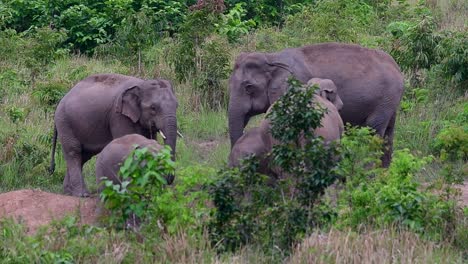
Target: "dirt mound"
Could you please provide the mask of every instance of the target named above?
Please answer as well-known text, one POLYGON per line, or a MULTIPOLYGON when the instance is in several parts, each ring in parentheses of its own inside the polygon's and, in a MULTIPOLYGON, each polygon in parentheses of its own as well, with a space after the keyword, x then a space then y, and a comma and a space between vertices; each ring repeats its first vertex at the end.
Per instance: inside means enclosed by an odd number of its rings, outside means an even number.
POLYGON ((45 192, 38 190, 19 190, 6 193, 0 194, 0 218, 11 217, 25 224, 28 233, 32 234, 41 226, 49 223, 53 220, 58 220, 68 215, 73 214, 77 216, 79 224, 91 224, 97 222, 96 209, 98 198, 81 198, 45 192))

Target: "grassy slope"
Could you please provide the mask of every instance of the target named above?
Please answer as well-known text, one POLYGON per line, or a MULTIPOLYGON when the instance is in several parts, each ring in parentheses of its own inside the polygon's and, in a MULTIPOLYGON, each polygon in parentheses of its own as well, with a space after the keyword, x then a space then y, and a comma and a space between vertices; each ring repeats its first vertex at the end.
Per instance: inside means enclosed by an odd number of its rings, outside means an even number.
MULTIPOLYGON (((3 88, 3 95, 0 104, 0 144, 3 152, 0 156, 0 192, 25 188, 36 188, 61 193, 65 165, 60 149, 56 155, 57 165, 55 175, 48 175, 46 170, 50 157, 50 141, 53 124, 53 111, 46 111, 31 97, 32 85, 29 81, 29 73, 22 64, 15 61, 1 61, 0 66, 0 84, 3 88), (24 107, 28 113, 24 121, 15 124, 9 120, 6 110, 11 106, 24 107)), ((227 132, 227 118, 225 110, 215 111, 191 105, 193 99, 189 82, 175 85, 176 94, 180 102, 178 117, 180 129, 186 138, 178 140, 178 168, 199 164, 210 167, 219 168, 225 161, 229 151, 227 132)), ((296 253, 291 262, 298 263, 316 256, 331 256, 323 261, 327 263, 333 260, 350 260, 355 253, 348 249, 353 248, 372 259, 388 259, 396 252, 402 254, 401 261, 419 259, 438 259, 453 262, 461 262, 458 253, 411 236, 387 235, 372 233, 370 239, 365 235, 353 238, 351 243, 343 240, 351 235, 337 232, 332 236, 336 241, 326 241, 324 245, 315 245, 318 234, 312 235, 296 253), (373 251, 366 248, 357 248, 364 243, 376 244, 373 251), (416 250, 406 253, 400 253, 410 247, 416 250), (311 246, 318 249, 310 252, 311 246)), ((398 115, 395 143, 396 148, 409 148, 424 156, 430 154, 430 144, 445 120, 452 117, 463 110, 463 103, 467 101, 459 93, 438 91, 453 91, 451 87, 437 87, 437 82, 427 83, 427 88, 432 89, 427 102, 416 103, 410 111, 398 115)), ((70 58, 61 59, 50 65, 38 78, 39 82, 60 82, 66 83, 70 86, 90 74, 109 72, 136 75, 136 70, 130 65, 117 61, 106 61, 75 56, 70 58)), ((184 236, 171 238, 156 247, 163 252, 160 261, 183 262, 215 261, 214 252, 184 236), (181 247, 185 249, 184 254, 177 249, 181 247), (202 253, 194 248, 203 249, 202 253)), ((280 31, 273 29, 263 29, 246 38, 241 44, 233 48, 232 59, 236 56, 240 50, 277 50, 284 47, 297 45, 313 40, 290 40, 280 31)), ((129 240, 121 237, 114 240, 104 236, 92 237, 97 247, 106 252, 110 250, 107 261, 115 260, 132 250, 136 251, 136 259, 145 260, 145 256, 138 256, 139 252, 129 240)), ((141 77, 147 78, 160 77, 174 80, 174 75, 161 58, 161 47, 154 47, 147 51, 148 62, 141 77)), ((466 17, 466 9, 455 10, 448 7, 448 1, 431 1, 441 9, 444 27, 460 27, 460 18, 466 17)), ((268 262, 268 256, 264 256, 252 249, 247 249, 234 256, 223 256, 218 261, 242 263, 247 261, 268 262)), ((94 159, 85 166, 84 173, 86 180, 92 191, 96 189, 94 175, 94 159)), ((430 173, 421 176, 422 180, 438 176, 438 166, 434 165, 430 173)), ((54 247, 52 242, 48 246, 54 247)))

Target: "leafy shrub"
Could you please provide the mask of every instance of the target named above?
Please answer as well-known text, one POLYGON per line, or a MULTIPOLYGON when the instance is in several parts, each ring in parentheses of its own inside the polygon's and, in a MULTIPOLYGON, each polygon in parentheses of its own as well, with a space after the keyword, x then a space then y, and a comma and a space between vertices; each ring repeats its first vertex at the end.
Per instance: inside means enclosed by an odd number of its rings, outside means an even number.
POLYGON ((194 92, 200 96, 200 100, 202 104, 206 105, 212 109, 220 109, 227 105, 227 90, 222 81, 227 79, 229 75, 229 53, 228 44, 225 40, 215 36, 207 38, 203 44, 197 50, 197 55, 195 59, 197 60, 197 69, 193 81, 194 92))
POLYGON ((310 231, 311 227, 323 223, 323 219, 331 219, 332 212, 326 207, 319 206, 319 199, 327 186, 333 183, 336 177, 332 170, 336 153, 334 145, 324 147, 323 139, 314 137, 309 131, 320 125, 320 121, 324 110, 319 108, 313 101, 314 89, 303 89, 300 83, 296 80, 290 80, 290 89, 272 107, 270 114, 273 135, 280 143, 273 148, 271 155, 275 167, 279 165, 284 172, 289 175, 276 180, 257 173, 258 161, 253 157, 248 157, 242 161, 240 169, 225 169, 220 171, 219 179, 212 185, 211 194, 216 210, 213 218, 209 225, 211 238, 220 250, 234 250, 245 244, 254 244, 269 252, 277 254, 287 254, 293 244, 310 231), (300 142, 299 138, 303 138, 305 142, 300 142))
POLYGON ((293 38, 297 38, 299 34, 305 38, 312 38, 313 43, 334 41, 343 42, 358 42, 358 34, 367 31, 376 18, 373 9, 368 5, 362 1, 358 0, 347 1, 341 0, 326 0, 324 1, 319 1, 316 5, 306 8, 300 12, 289 17, 286 23, 285 28, 286 32, 293 38))
POLYGON ((111 220, 121 225, 127 222, 127 220, 138 221, 144 221, 154 213, 154 199, 163 193, 166 182, 164 176, 174 173, 174 163, 170 157, 170 148, 166 147, 156 154, 154 154, 146 148, 136 149, 130 154, 120 168, 119 175, 121 179, 121 183, 115 184, 110 180, 105 180, 103 189, 100 195, 101 199, 106 207, 111 210, 112 214, 111 220))
POLYGON ((68 85, 61 82, 49 82, 47 83, 38 83, 33 92, 32 91, 32 95, 39 103, 47 108, 55 108, 58 103, 68 90, 68 85))
POLYGON ((6 113, 7 113, 10 120, 12 122, 16 124, 19 122, 23 121, 26 118, 27 112, 25 108, 18 107, 14 106, 9 106, 11 107, 6 108, 6 113))
POLYGON ((215 175, 215 171, 209 168, 202 166, 189 166, 177 172, 177 176, 174 185, 164 190, 164 192, 154 198, 154 215, 156 215, 159 222, 169 234, 174 235, 183 230, 189 235, 200 234, 203 224, 209 216, 211 210, 210 206, 209 195, 206 188, 213 180, 211 175, 215 175))
POLYGON ((70 51, 67 49, 58 49, 65 41, 67 36, 65 31, 56 31, 51 29, 47 27, 35 29, 32 34, 29 35, 30 40, 26 42, 22 48, 25 50, 23 52, 26 58, 25 63, 27 67, 31 70, 31 77, 34 83, 35 78, 40 72, 44 70, 44 67, 55 59, 61 57, 65 56, 70 51))
POLYGON ((222 34, 226 35, 230 43, 236 42, 240 36, 248 33, 251 28, 255 27, 256 24, 254 20, 251 19, 247 20, 243 20, 246 14, 246 10, 242 7, 246 3, 237 3, 227 14, 222 17, 223 21, 218 26, 218 31, 222 34))
POLYGON ((434 141, 433 146, 434 150, 439 154, 442 160, 468 160, 468 127, 466 124, 462 126, 453 124, 442 129, 436 137, 434 141))
POLYGON ((433 17, 424 14, 419 21, 411 22, 396 22, 389 24, 388 29, 393 35, 393 43, 390 53, 401 67, 405 70, 409 71, 411 75, 412 86, 418 86, 421 81, 417 75, 419 70, 425 69, 429 69, 434 65, 438 63, 436 48, 440 41, 440 37, 436 32, 436 24, 433 17))
POLYGON ((314 2, 313 0, 286 0, 279 2, 275 0, 261 0, 251 1, 229 0, 225 0, 226 5, 230 8, 232 8, 239 3, 243 3, 247 12, 247 19, 253 19, 257 25, 276 25, 274 26, 282 25, 287 16, 293 14, 299 10, 304 6, 310 4, 314 2))
POLYGON ((189 80, 193 75, 193 92, 200 96, 198 101, 210 107, 215 109, 226 103, 226 90, 221 84, 222 80, 226 79, 228 75, 229 53, 228 44, 222 39, 212 36, 216 29, 215 25, 220 21, 220 15, 203 9, 191 12, 187 17, 187 19, 181 27, 177 42, 174 48, 170 50, 166 58, 167 62, 173 67, 176 74, 176 78, 180 81, 184 81, 189 80))
POLYGON ((338 171, 345 176, 345 186, 339 197, 339 209, 337 221, 338 226, 348 226, 357 228, 363 225, 372 225, 378 227, 385 227, 389 225, 394 225, 441 238, 446 231, 452 230, 455 211, 455 202, 440 195, 434 194, 430 191, 424 190, 414 178, 415 173, 421 170, 425 164, 430 161, 432 157, 426 157, 421 159, 414 156, 406 149, 395 151, 392 162, 388 170, 376 168, 374 164, 378 164, 378 151, 379 141, 374 140, 366 128, 357 130, 353 129, 347 132, 348 136, 344 137, 341 143, 346 153, 354 153, 354 149, 359 153, 371 153, 367 157, 367 162, 358 164, 357 170, 352 156, 344 155, 340 162, 338 171), (368 145, 361 144, 364 142, 375 142, 368 145), (357 133, 362 136, 356 137, 357 133), (366 167, 368 172, 363 171, 366 167))
POLYGON ((468 81, 468 34, 465 32, 444 32, 442 39, 438 48, 438 52, 443 73, 446 78, 451 80, 458 84, 461 87, 467 87, 468 81))

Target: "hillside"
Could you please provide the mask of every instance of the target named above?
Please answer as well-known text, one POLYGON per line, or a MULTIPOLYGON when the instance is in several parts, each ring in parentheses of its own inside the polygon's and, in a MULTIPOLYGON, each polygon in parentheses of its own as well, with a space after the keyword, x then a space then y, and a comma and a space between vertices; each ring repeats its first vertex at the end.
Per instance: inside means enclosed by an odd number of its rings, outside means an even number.
MULTIPOLYGON (((16 190, 31 189, 62 195, 66 165, 60 144, 57 149, 55 173, 49 174, 54 126, 54 112, 59 101, 75 84, 93 74, 116 73, 147 79, 163 78, 171 81, 178 102, 177 115, 178 128, 183 135, 177 141, 174 183, 172 187, 149 189, 154 196, 148 206, 148 220, 136 231, 123 228, 118 210, 95 226, 81 226, 79 217, 66 218, 40 230, 34 235, 22 226, 5 219, 0 220, 0 263, 23 262, 188 263, 279 263, 403 263, 465 263, 468 259, 468 229, 467 192, 461 193, 455 187, 468 183, 468 4, 462 0, 399 1, 335 0, 285 0, 281 1, 193 0, 168 1, 150 0, 83 1, 7 0, 0 5, 0 190, 7 205, 16 190), (405 76, 405 89, 396 118, 393 164, 389 169, 372 166, 380 161, 381 142, 368 131, 349 128, 340 151, 340 162, 319 172, 342 180, 323 184, 324 196, 320 193, 308 209, 306 221, 293 213, 305 209, 296 204, 294 198, 286 197, 283 204, 268 184, 261 180, 243 183, 243 179, 264 179, 248 169, 240 172, 226 169, 230 148, 228 120, 229 80, 237 57, 244 52, 269 52, 323 42, 351 43, 385 51, 395 59, 405 76), (216 219, 227 209, 219 208, 219 192, 232 193, 243 188, 249 199, 240 201, 226 194, 225 203, 239 211, 230 218, 216 219), (267 196, 276 203, 270 206, 267 196)), ((85 182, 95 199, 97 195, 94 156, 83 168, 85 182)), ((259 124, 264 115, 258 115, 249 122, 246 130, 259 124)))

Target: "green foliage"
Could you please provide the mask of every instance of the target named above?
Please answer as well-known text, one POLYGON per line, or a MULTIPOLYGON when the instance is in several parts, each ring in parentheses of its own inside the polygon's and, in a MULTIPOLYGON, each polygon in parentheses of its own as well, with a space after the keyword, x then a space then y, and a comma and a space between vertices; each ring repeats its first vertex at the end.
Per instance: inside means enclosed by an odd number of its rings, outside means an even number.
POLYGON ((226 35, 230 43, 236 42, 240 36, 247 34, 251 28, 255 27, 256 25, 255 21, 251 19, 247 20, 243 20, 246 14, 246 10, 242 7, 246 3, 237 3, 229 12, 222 17, 223 21, 218 26, 218 31, 222 34, 226 35))
POLYGON ((405 89, 404 95, 400 105, 402 111, 405 112, 411 111, 416 105, 421 103, 425 103, 428 101, 429 97, 429 90, 424 88, 414 88, 410 89, 405 89))
POLYGON ((454 124, 447 126, 439 132, 434 141, 433 146, 434 150, 439 154, 442 160, 468 160, 468 126, 466 124, 462 126, 454 124))
POLYGON ((213 35, 216 29, 215 25, 220 22, 220 15, 203 9, 191 12, 187 17, 186 21, 181 27, 179 36, 175 47, 171 49, 166 57, 167 62, 173 67, 178 81, 184 81, 193 78, 193 91, 199 96, 199 102, 213 109, 226 105, 226 91, 221 82, 228 77, 229 54, 228 43, 222 39, 213 35))
POLYGON ((442 71, 444 75, 447 79, 451 80, 458 84, 461 88, 466 90, 468 85, 468 33, 464 32, 444 32, 442 40, 438 47, 438 51, 440 58, 440 62, 442 66, 442 71))
POLYGON ((394 225, 440 238, 444 236, 446 231, 452 230, 452 226, 455 218, 455 202, 442 195, 437 195, 428 190, 424 190, 418 182, 414 180, 414 175, 424 167, 433 158, 427 157, 421 159, 414 156, 406 149, 395 151, 392 162, 388 170, 376 169, 375 165, 379 159, 377 150, 381 143, 371 138, 374 137, 368 133, 368 128, 362 129, 351 129, 341 142, 345 154, 340 162, 338 171, 345 174, 345 186, 339 197, 339 211, 337 221, 338 226, 348 226, 357 228, 363 225, 372 225, 378 227, 394 225), (355 170, 354 157, 346 154, 355 152, 360 153, 369 153, 366 163, 359 163, 360 170, 355 170), (370 143, 370 145, 364 145, 362 141, 370 143), (365 167, 369 172, 364 172, 365 167), (359 133, 362 136, 356 137, 359 133))
POLYGON ((140 221, 144 221, 154 213, 154 199, 163 193, 166 183, 165 175, 174 175, 174 164, 170 157, 170 148, 166 147, 156 154, 154 154, 146 148, 136 149, 132 152, 122 165, 119 171, 121 182, 116 184, 109 180, 104 181, 105 186, 100 195, 102 200, 107 208, 111 210, 112 214, 112 220, 120 224, 124 224, 128 220, 136 216, 140 221))
POLYGON ((55 108, 63 96, 65 95, 69 88, 69 85, 61 82, 49 82, 47 83, 37 83, 36 87, 32 93, 32 95, 39 103, 47 108, 55 108))
POLYGON ((412 85, 417 86, 421 81, 417 75, 419 70, 428 69, 439 62, 436 51, 436 48, 440 41, 440 37, 436 32, 436 24, 433 17, 424 14, 419 20, 410 22, 397 22, 389 24, 388 29, 393 35, 393 43, 390 53, 401 67, 405 70, 409 71, 412 76, 412 85))
POLYGON ((174 235, 183 230, 191 235, 201 232, 202 225, 208 218, 211 210, 209 207, 209 195, 205 188, 213 181, 211 175, 215 175, 215 170, 201 166, 189 166, 177 172, 176 180, 173 186, 164 190, 164 192, 155 197, 153 201, 153 213, 157 218, 159 224, 163 225, 168 234, 174 235))
POLYGON ((312 38, 314 43, 335 41, 342 42, 358 42, 358 34, 368 31, 370 27, 375 20, 376 16, 371 6, 360 0, 344 1, 346 0, 326 0, 317 2, 317 4, 310 7, 306 8, 301 12, 289 17, 286 23, 285 28, 286 32, 292 37, 298 33, 307 38, 312 38))
POLYGON ((7 108, 6 111, 11 122, 15 123, 16 124, 24 120, 27 114, 27 112, 25 108, 18 107, 14 106, 11 106, 7 108))
POLYGON ((247 12, 247 19, 253 19, 257 25, 282 25, 285 19, 288 15, 293 14, 299 10, 303 7, 314 2, 313 0, 283 0, 279 1, 275 0, 255 0, 251 1, 229 0, 225 0, 226 5, 230 8, 234 8, 237 4, 242 3, 247 12))
POLYGON ((212 240, 220 250, 234 250, 245 244, 253 244, 259 246, 265 251, 283 255, 288 253, 292 245, 310 231, 313 226, 329 221, 332 217, 333 212, 326 206, 318 206, 320 197, 323 193, 325 188, 332 184, 336 178, 332 170, 335 164, 334 158, 337 153, 334 144, 325 147, 322 139, 314 137, 312 131, 319 126, 324 110, 315 105, 313 100, 315 89, 304 89, 299 81, 293 79, 289 81, 290 89, 273 106, 267 118, 271 118, 272 134, 280 143, 274 146, 271 155, 275 167, 280 166, 284 174, 276 180, 257 173, 258 161, 253 157, 249 157, 243 160, 240 168, 220 170, 220 179, 213 184, 211 193, 216 209, 214 217, 209 226, 212 240))

